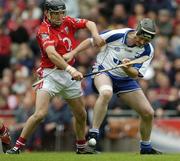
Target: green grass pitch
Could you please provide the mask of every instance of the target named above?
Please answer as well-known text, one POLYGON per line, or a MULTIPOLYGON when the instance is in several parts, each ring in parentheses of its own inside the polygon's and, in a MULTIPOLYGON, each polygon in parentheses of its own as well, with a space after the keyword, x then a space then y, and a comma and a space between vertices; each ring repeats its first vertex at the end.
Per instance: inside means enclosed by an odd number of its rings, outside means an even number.
POLYGON ((0 161, 180 161, 180 153, 173 154, 153 155, 140 155, 137 153, 114 153, 110 153, 104 152, 100 154, 96 155, 78 155, 74 153, 70 152, 63 152, 55 153, 45 152, 39 153, 41 152, 33 153, 22 153, 19 155, 12 155, 0 154, 0 161))

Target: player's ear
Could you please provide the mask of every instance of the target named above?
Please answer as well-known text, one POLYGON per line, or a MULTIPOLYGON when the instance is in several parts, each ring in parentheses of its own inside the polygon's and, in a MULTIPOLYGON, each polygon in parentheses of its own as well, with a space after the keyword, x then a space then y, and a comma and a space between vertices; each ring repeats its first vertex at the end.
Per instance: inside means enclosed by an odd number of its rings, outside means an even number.
POLYGON ((49 13, 46 9, 45 14, 45 16, 49 19, 51 19, 50 11, 49 13))
POLYGON ((44 12, 45 17, 46 15, 47 17, 48 12, 46 9, 44 12))

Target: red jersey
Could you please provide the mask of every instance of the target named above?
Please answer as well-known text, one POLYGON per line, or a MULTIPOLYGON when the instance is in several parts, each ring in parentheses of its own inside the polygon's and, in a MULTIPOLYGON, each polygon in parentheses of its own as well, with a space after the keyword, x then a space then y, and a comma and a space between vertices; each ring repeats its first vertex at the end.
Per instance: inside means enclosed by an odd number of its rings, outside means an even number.
MULTIPOLYGON (((54 46, 57 52, 62 56, 67 53, 74 49, 77 45, 77 40, 76 40, 74 35, 77 30, 82 28, 86 28, 86 24, 87 20, 85 19, 72 18, 68 16, 65 16, 62 23, 59 27, 52 27, 48 21, 49 20, 44 19, 39 28, 36 36, 38 43, 40 47, 41 53, 41 65, 39 65, 43 68, 52 68, 55 66, 48 57, 47 53, 46 52, 46 48, 49 46, 54 46)), ((74 59, 68 64, 73 65, 75 61, 75 59, 74 59)))

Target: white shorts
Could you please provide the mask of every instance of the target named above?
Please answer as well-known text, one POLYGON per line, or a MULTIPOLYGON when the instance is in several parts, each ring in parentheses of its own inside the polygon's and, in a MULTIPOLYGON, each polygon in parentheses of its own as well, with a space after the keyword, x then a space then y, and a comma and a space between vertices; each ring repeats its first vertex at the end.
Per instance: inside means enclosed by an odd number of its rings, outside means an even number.
MULTIPOLYGON (((70 99, 77 98, 83 95, 83 92, 81 87, 81 83, 80 81, 72 80, 72 79, 71 75, 67 72, 63 70, 58 70, 58 69, 56 70, 44 79, 44 81, 38 86, 38 90, 43 90, 48 92, 51 96, 60 95, 65 99, 70 99)), ((42 76, 46 75, 48 73, 54 69, 46 68, 44 70, 43 68, 42 76)))

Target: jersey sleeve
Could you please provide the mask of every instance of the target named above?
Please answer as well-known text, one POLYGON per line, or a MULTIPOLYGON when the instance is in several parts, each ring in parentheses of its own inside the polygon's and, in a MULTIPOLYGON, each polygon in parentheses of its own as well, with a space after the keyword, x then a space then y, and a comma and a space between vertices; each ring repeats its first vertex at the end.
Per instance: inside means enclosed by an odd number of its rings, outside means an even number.
POLYGON ((149 59, 143 63, 141 64, 136 64, 132 66, 137 69, 139 72, 139 77, 144 77, 145 74, 148 68, 148 67, 150 64, 154 55, 154 50, 151 44, 150 44, 146 46, 145 47, 145 51, 140 55, 142 56, 146 56, 144 55, 149 56, 149 59))
POLYGON ((77 29, 86 28, 86 23, 89 21, 85 19, 76 18, 68 17, 67 15, 66 20, 70 23, 72 23, 70 24, 74 27, 73 28, 77 29))
POLYGON ((107 42, 105 43, 110 43, 124 37, 124 33, 119 32, 119 30, 117 30, 107 31, 109 30, 105 31, 101 33, 100 34, 101 38, 105 40, 107 42))
POLYGON ((54 40, 50 38, 49 28, 46 26, 41 26, 38 31, 36 37, 37 35, 37 40, 38 38, 39 42, 43 48, 44 50, 49 46, 55 46, 55 41, 54 40))

